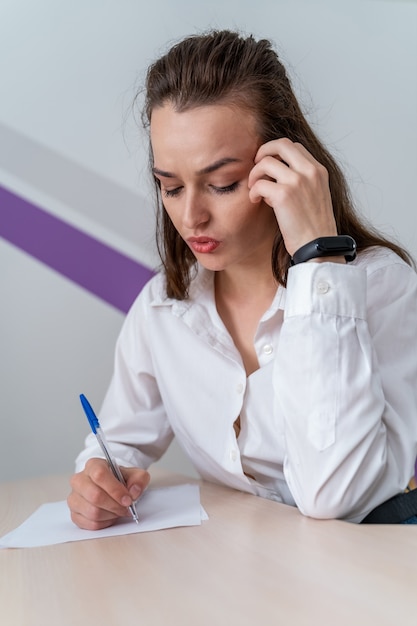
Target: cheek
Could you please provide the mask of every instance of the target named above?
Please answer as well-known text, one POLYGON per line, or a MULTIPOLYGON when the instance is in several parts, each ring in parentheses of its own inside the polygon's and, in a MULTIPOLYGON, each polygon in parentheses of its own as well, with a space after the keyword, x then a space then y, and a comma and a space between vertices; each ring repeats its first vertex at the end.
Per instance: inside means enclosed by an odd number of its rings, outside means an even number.
POLYGON ((240 210, 240 219, 238 218, 241 228, 242 229, 251 231, 253 234, 258 233, 268 234, 275 231, 278 227, 276 218, 273 209, 262 200, 256 203, 248 203, 245 207, 244 211, 240 210))
POLYGON ((263 207, 262 204, 263 204, 262 200, 258 202, 254 203, 250 201, 249 196, 246 194, 234 203, 234 212, 237 218, 244 222, 248 222, 253 224, 259 217, 264 215, 263 207))

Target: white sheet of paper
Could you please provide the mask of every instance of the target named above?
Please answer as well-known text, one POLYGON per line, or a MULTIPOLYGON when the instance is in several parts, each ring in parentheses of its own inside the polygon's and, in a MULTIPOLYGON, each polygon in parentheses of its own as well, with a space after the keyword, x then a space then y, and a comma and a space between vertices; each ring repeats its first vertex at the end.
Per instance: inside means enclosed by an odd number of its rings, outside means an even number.
POLYGON ((137 503, 137 510, 140 523, 136 524, 132 518, 124 518, 115 525, 103 530, 91 531, 79 529, 71 520, 69 510, 66 501, 43 504, 24 522, 17 528, 0 538, 0 548, 11 548, 34 547, 91 539, 137 533, 181 526, 200 525, 202 520, 207 520, 208 516, 200 504, 199 486, 190 484, 147 490, 137 503))

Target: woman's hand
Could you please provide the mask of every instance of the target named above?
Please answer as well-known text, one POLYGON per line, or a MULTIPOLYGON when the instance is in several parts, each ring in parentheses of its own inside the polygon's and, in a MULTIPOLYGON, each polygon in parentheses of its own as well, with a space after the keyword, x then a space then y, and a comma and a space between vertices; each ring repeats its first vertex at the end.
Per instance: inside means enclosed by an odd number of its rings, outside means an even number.
POLYGON ((147 471, 136 468, 120 468, 126 482, 126 486, 116 479, 105 460, 97 458, 93 458, 88 461, 83 471, 72 476, 71 481, 72 490, 67 500, 71 513, 71 518, 74 523, 81 528, 89 530, 98 530, 113 525, 118 518, 131 515, 128 508, 143 492, 149 483, 150 477, 147 471))
POLYGON ((315 160, 312 156, 301 144, 293 142, 286 137, 266 143, 259 148, 255 158, 255 165, 250 173, 248 182, 250 199, 254 202, 264 201, 273 208, 288 252, 291 256, 303 245, 319 237, 338 235, 332 205, 326 168, 315 160))

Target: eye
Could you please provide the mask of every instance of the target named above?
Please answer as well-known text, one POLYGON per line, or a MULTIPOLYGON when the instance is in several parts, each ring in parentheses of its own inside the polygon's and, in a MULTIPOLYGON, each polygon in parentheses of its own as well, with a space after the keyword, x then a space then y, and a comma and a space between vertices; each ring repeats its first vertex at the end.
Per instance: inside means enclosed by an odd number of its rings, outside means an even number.
POLYGON ((180 187, 179 187, 172 189, 162 189, 163 194, 164 196, 169 198, 178 196, 182 189, 181 185, 180 187))
POLYGON ((239 182, 235 182, 230 185, 223 187, 217 187, 213 185, 212 184, 212 188, 216 194, 225 194, 234 192, 239 186, 239 182))

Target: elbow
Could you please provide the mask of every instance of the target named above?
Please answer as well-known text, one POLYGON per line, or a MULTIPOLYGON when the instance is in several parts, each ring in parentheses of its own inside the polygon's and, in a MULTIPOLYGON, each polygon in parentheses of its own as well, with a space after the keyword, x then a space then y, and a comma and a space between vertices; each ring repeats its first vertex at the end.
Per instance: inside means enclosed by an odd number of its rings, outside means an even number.
POLYGON ((300 513, 307 517, 319 520, 324 520, 337 519, 347 521, 358 521, 360 517, 357 514, 355 504, 352 500, 350 492, 341 490, 333 485, 327 484, 314 488, 311 484, 309 489, 297 490, 292 490, 293 496, 300 513))
POLYGON ((299 511, 305 516, 314 519, 321 520, 338 519, 345 520, 351 517, 350 512, 343 507, 340 502, 335 503, 307 502, 297 503, 299 511))

